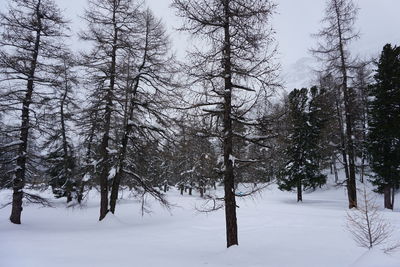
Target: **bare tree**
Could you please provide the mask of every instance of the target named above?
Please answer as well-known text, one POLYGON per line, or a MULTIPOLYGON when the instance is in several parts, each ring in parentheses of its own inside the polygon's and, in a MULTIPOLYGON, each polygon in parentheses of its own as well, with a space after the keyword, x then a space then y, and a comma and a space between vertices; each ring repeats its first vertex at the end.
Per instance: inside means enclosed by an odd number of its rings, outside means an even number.
POLYGON ((353 64, 349 49, 350 43, 358 38, 358 33, 355 31, 354 26, 357 16, 358 10, 352 0, 327 0, 327 5, 325 11, 325 16, 322 22, 325 26, 315 36, 321 39, 316 49, 311 50, 317 58, 324 62, 329 73, 338 80, 339 87, 338 96, 338 117, 340 121, 342 132, 341 136, 342 142, 343 162, 346 175, 349 204, 349 208, 357 207, 356 173, 355 158, 354 135, 354 109, 355 104, 353 88, 350 86, 351 80, 351 72, 353 64))
POLYGON ((121 101, 124 108, 124 117, 120 141, 121 145, 118 154, 116 173, 113 179, 110 201, 110 211, 114 213, 118 196, 118 192, 122 176, 127 176, 136 181, 137 186, 157 199, 163 204, 167 204, 162 194, 145 183, 146 179, 137 175, 130 175, 131 171, 127 171, 142 163, 132 161, 127 154, 127 150, 133 146, 140 140, 154 141, 168 138, 172 123, 171 118, 173 117, 168 112, 173 88, 180 85, 174 83, 174 77, 177 71, 175 59, 170 50, 170 44, 164 27, 161 21, 155 17, 149 9, 140 12, 137 16, 137 31, 131 46, 125 50, 126 55, 121 80, 125 81, 125 84, 121 101))
MULTIPOLYGON (((89 7, 85 13, 85 19, 88 25, 88 29, 80 35, 82 39, 91 43, 93 47, 90 52, 83 55, 83 61, 86 68, 90 83, 95 85, 92 89, 91 98, 92 102, 91 106, 88 110, 96 120, 96 125, 101 129, 95 129, 101 132, 100 144, 95 160, 100 168, 97 173, 100 186, 101 197, 100 204, 100 213, 99 220, 103 220, 109 211, 108 192, 109 190, 108 179, 110 173, 112 161, 112 153, 114 150, 111 145, 111 133, 113 117, 115 114, 115 103, 118 86, 118 76, 117 69, 121 64, 124 55, 123 51, 131 46, 130 40, 130 36, 135 34, 135 30, 137 25, 137 17, 140 4, 134 0, 89 0, 89 7)), ((97 136, 93 134, 92 137, 97 136)))
POLYGON ((380 213, 378 208, 375 203, 375 199, 367 193, 365 186, 362 192, 362 200, 358 207, 352 210, 347 212, 347 222, 346 226, 348 230, 352 235, 354 240, 360 247, 364 247, 370 249, 378 245, 386 243, 390 237, 393 231, 389 223, 385 221, 380 213))
POLYGON ((198 115, 209 117, 210 123, 216 127, 200 130, 205 137, 213 137, 219 139, 223 156, 221 172, 224 178, 224 200, 226 224, 227 247, 238 244, 237 228, 234 165, 241 160, 239 155, 233 155, 234 147, 233 141, 235 137, 248 141, 261 141, 262 137, 252 135, 251 130, 240 133, 235 131, 235 125, 245 125, 250 128, 257 127, 258 122, 255 118, 255 112, 266 100, 271 93, 271 89, 276 85, 276 74, 277 66, 273 64, 275 48, 273 44, 273 33, 270 22, 276 6, 271 0, 252 0, 248 1, 234 0, 173 0, 173 6, 177 11, 178 16, 184 18, 185 22, 181 29, 200 39, 202 49, 195 48, 188 56, 192 64, 185 66, 193 84, 192 89, 188 90, 186 102, 189 108, 195 108, 198 115))
POLYGON ((67 197, 67 202, 71 202, 73 198, 78 198, 74 188, 77 186, 77 157, 71 137, 72 127, 76 121, 75 114, 79 110, 74 97, 74 90, 78 83, 77 74, 75 68, 77 64, 76 60, 71 52, 66 50, 59 58, 59 62, 55 65, 51 74, 53 77, 53 88, 52 96, 46 102, 46 123, 44 148, 46 152, 47 172, 51 179, 50 184, 53 188, 56 197, 67 197))
POLYGON ((27 174, 28 154, 28 148, 30 141, 30 135, 35 123, 31 121, 32 113, 36 119, 39 112, 38 105, 47 94, 40 89, 52 82, 47 75, 52 61, 57 57, 62 45, 62 38, 65 34, 66 22, 62 17, 60 12, 53 0, 11 0, 7 13, 0 14, 1 39, 0 44, 2 48, 0 52, 0 66, 2 70, 1 82, 7 82, 9 86, 2 93, 2 100, 7 101, 8 111, 12 113, 20 113, 20 125, 18 129, 18 140, 14 143, 17 148, 15 175, 13 179, 13 193, 12 212, 10 218, 11 223, 21 224, 22 205, 24 194, 24 188, 27 174), (19 108, 15 108, 17 104, 22 106, 19 108))

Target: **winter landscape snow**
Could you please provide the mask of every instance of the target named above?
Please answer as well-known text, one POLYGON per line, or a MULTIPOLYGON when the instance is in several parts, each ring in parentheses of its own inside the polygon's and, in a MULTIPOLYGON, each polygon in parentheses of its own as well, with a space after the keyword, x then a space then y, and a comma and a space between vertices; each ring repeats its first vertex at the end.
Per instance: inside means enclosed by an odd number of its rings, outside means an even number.
MULTIPOLYGON (((57 201, 54 208, 42 208, 35 206, 29 206, 24 209, 25 219, 21 226, 11 225, 8 220, 9 208, 0 210, 0 266, 9 267, 105 267, 113 266, 124 267, 182 267, 193 266, 222 267, 226 266, 241 267, 348 267, 400 267, 400 253, 385 254, 379 248, 369 251, 356 245, 346 227, 347 196, 344 187, 327 186, 310 194, 305 194, 303 203, 297 203, 295 194, 280 191, 271 186, 252 199, 243 199, 238 202, 239 246, 225 249, 224 210, 206 214, 198 212, 196 208, 203 204, 204 200, 198 197, 197 193, 193 196, 181 196, 178 190, 172 188, 168 194, 168 198, 175 206, 169 211, 153 202, 152 207, 153 213, 141 216, 140 204, 128 198, 128 193, 124 197, 115 216, 107 216, 103 222, 97 222, 98 210, 97 192, 92 191, 90 200, 81 208, 66 208, 63 202, 57 201)), ((394 226, 400 225, 399 209, 394 211, 382 211, 385 217, 394 226)), ((400 239, 400 232, 397 226, 394 237, 400 239)), ((5 198, 9 191, 1 191, 1 199, 5 198)))
POLYGON ((400 191, 400 41, 398 32, 400 0, 98 0, 0 0, 0 267, 263 267, 400 267, 400 210, 397 199, 400 191))

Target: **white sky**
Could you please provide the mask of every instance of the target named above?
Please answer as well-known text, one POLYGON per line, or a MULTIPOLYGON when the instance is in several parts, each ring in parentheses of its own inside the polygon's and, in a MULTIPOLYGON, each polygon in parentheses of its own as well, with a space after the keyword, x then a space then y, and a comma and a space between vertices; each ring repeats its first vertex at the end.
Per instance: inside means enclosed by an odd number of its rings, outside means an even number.
MULTIPOLYGON (((296 63, 298 61, 302 61, 306 57, 310 57, 308 50, 315 44, 315 40, 311 36, 312 33, 316 33, 320 27, 319 22, 323 16, 323 12, 325 4, 325 0, 274 0, 278 5, 277 13, 274 18, 273 25, 277 33, 276 37, 279 45, 279 58, 285 73, 289 73, 300 66, 302 62, 296 63)), ((400 7, 400 0, 354 0, 360 8, 358 27, 361 33, 361 37, 354 45, 353 53, 365 58, 378 55, 385 43, 400 44, 400 17, 399 13, 400 7)), ((183 57, 188 46, 185 34, 174 31, 180 25, 181 20, 175 16, 175 11, 169 7, 173 0, 147 0, 147 3, 157 16, 161 17, 166 24, 173 41, 174 49, 180 57, 183 57)), ((83 10, 86 5, 86 0, 56 0, 62 9, 66 9, 65 16, 73 21, 72 29, 76 32, 83 26, 79 17, 83 14, 83 10)), ((6 0, 0 0, 0 10, 4 10, 6 0)), ((75 43, 74 46, 79 47, 80 43, 75 43)))

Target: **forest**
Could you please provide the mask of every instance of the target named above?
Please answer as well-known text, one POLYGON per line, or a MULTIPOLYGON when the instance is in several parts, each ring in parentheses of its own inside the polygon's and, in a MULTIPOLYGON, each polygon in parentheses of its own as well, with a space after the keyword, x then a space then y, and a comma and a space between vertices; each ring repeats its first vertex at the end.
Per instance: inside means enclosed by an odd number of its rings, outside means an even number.
MULTIPOLYGON (((340 262, 326 262, 326 266, 348 266, 367 250, 366 259, 353 266, 400 266, 399 210, 395 204, 400 185, 400 45, 387 43, 371 58, 358 53, 353 44, 363 36, 356 26, 360 8, 354 0, 325 0, 318 31, 313 34, 314 46, 309 48, 316 63, 307 88, 287 88, 281 74, 279 48, 273 23, 280 1, 268 0, 172 0, 170 6, 180 23, 179 31, 192 40, 183 60, 177 57, 166 24, 141 0, 85 0, 86 6, 81 15, 82 30, 76 29, 55 0, 2 0, 0 12, 0 198, 0 236, 5 235, 7 242, 0 245, 0 266, 321 266, 319 261, 280 263, 279 259, 286 256, 270 256, 276 260, 268 263, 268 247, 257 253, 255 248, 257 228, 267 240, 266 220, 282 232, 289 226, 288 236, 271 234, 276 243, 267 243, 272 247, 279 243, 289 253, 306 244, 308 236, 318 235, 319 220, 308 223, 307 217, 327 217, 335 228, 320 234, 338 246, 350 246, 352 252, 340 262), (62 242, 65 246, 49 253, 66 253, 48 263, 35 253, 23 260, 24 250, 35 245, 35 231, 60 235, 58 239, 39 240, 44 248, 62 242), (81 241, 95 251, 95 243, 110 244, 101 252, 115 259, 97 258, 81 261, 86 256, 67 252, 81 241), (304 234, 304 244, 292 245, 293 225, 304 234), (87 238, 68 243, 68 232, 83 231, 87 238), (185 230, 197 233, 181 247, 179 241, 185 230), (208 260, 189 261, 196 250, 208 260), (77 38, 81 49, 71 48, 71 38, 77 38), (133 246, 128 243, 137 235, 144 239, 133 246), (169 246, 180 246, 181 253, 170 252, 169 246), (113 256, 112 246, 125 248, 113 256), (347 240, 335 239, 335 230, 347 240), (153 249, 167 252, 152 256, 153 249), (244 249, 240 243, 242 221, 244 249), (158 240, 165 232, 170 231, 168 238, 158 240), (133 235, 125 239, 118 239, 128 232, 133 235), (313 204, 319 216, 309 210, 313 204), (214 254, 226 248, 224 256, 214 254), (213 248, 208 253, 201 251, 209 246, 213 248), (188 243, 198 243, 192 249, 188 243), (155 222, 157 227, 147 231, 155 222)), ((316 240, 305 253, 298 252, 297 257, 314 257, 321 249, 316 240)), ((337 257, 332 246, 332 258, 337 257)))

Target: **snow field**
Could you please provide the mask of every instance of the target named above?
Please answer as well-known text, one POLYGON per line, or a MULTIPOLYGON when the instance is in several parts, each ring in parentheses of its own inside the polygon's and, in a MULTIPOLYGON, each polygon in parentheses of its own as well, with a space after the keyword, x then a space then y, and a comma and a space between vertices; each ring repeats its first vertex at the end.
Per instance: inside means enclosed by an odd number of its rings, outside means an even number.
MULTIPOLYGON (((178 190, 173 189, 168 194, 169 201, 176 205, 169 211, 155 203, 151 205, 152 213, 141 217, 139 203, 133 200, 122 200, 117 207, 116 216, 109 216, 102 222, 98 222, 98 195, 92 191, 90 199, 85 208, 65 208, 65 204, 57 200, 55 208, 41 208, 34 206, 26 206, 23 212, 23 224, 19 226, 13 225, 8 221, 10 207, 0 210, 0 267, 7 267, 181 267, 196 266, 219 267, 229 266, 238 267, 343 267, 347 266, 378 267, 400 267, 400 251, 388 256, 377 249, 370 251, 357 247, 344 227, 347 202, 345 188, 335 188, 304 194, 304 203, 296 203, 294 194, 279 191, 274 185, 254 198, 238 200, 239 247, 225 248, 224 210, 211 213, 200 213, 194 208, 202 204, 203 200, 196 196, 180 196, 178 190)), ((400 226, 400 216, 398 211, 382 211, 393 226, 400 226)), ((10 192, 2 190, 0 196, 3 201, 10 192)), ((400 241, 400 233, 397 227, 395 234, 400 241)))

